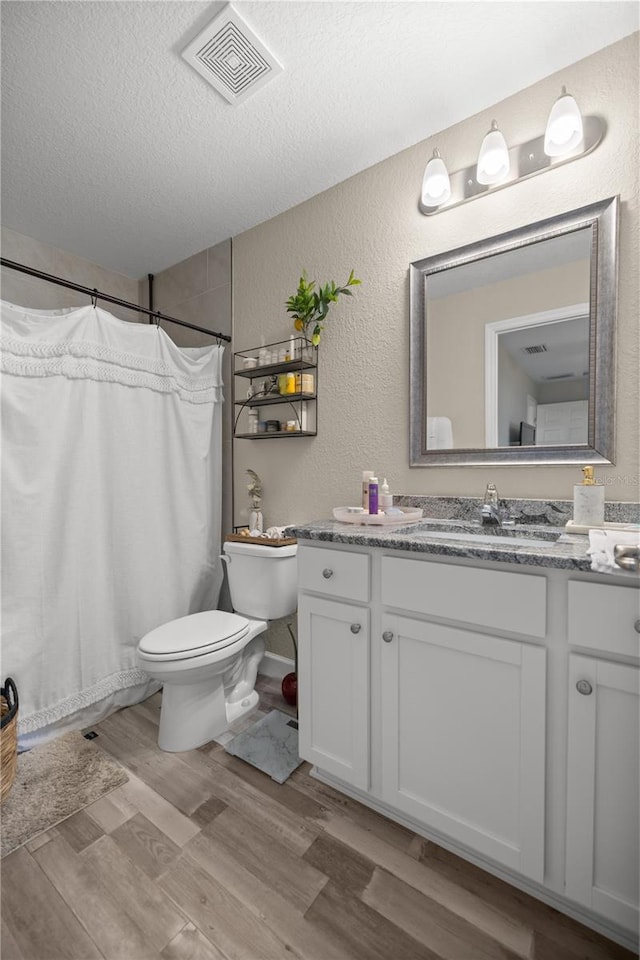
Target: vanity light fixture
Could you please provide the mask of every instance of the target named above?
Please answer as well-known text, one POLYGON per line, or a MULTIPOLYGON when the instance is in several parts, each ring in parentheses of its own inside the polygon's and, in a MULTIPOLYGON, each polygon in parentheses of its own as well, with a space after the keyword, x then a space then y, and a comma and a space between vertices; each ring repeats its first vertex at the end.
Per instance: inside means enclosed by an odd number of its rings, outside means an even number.
POLYGON ((562 156, 578 148, 583 141, 583 125, 581 113, 574 98, 567 93, 566 87, 563 86, 561 95, 554 104, 549 115, 545 132, 544 149, 545 154, 550 157, 562 156))
POLYGON ((445 164, 438 149, 434 149, 433 156, 427 164, 424 175, 422 187, 422 203, 427 206, 441 205, 451 197, 451 188, 449 175, 445 164))
POLYGON ((504 136, 498 128, 497 120, 493 120, 489 131, 483 141, 478 158, 476 175, 478 183, 485 185, 491 185, 499 183, 508 176, 510 168, 510 161, 508 148, 504 136))
POLYGON ((429 216, 488 194, 588 154, 598 146, 604 135, 606 128, 604 121, 595 116, 582 117, 575 99, 562 86, 562 92, 550 111, 544 133, 525 143, 509 148, 494 119, 482 143, 477 164, 449 174, 437 149, 425 168, 419 205, 420 213, 429 216))

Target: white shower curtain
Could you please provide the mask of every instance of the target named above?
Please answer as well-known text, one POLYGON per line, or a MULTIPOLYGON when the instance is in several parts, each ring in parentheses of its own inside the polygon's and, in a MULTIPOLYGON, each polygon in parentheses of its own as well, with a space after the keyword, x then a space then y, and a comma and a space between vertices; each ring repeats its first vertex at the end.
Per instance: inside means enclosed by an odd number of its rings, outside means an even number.
POLYGON ((61 311, 35 311, 0 302, 2 362, 2 677, 13 676, 20 694, 19 729, 23 743, 54 736, 62 729, 92 723, 116 707, 139 700, 154 688, 135 662, 135 646, 144 634, 165 621, 216 606, 222 577, 220 561, 222 346, 182 350, 158 327, 122 321, 94 306, 61 311))

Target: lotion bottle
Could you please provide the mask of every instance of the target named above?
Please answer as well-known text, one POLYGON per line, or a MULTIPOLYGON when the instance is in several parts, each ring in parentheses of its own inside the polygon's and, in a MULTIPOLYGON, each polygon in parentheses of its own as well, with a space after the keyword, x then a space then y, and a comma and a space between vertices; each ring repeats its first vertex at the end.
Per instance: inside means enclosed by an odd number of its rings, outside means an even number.
POLYGON ((393 505, 393 498, 390 493, 388 483, 385 477, 380 488, 379 501, 380 509, 384 512, 393 505))
POLYGON ((574 497, 573 518, 575 524, 583 526, 602 526, 604 522, 604 485, 595 483, 592 466, 586 466, 582 468, 584 478, 582 482, 574 485, 574 497))
POLYGON ((378 485, 378 478, 374 476, 371 476, 368 483, 369 515, 378 515, 378 494, 379 490, 378 485))

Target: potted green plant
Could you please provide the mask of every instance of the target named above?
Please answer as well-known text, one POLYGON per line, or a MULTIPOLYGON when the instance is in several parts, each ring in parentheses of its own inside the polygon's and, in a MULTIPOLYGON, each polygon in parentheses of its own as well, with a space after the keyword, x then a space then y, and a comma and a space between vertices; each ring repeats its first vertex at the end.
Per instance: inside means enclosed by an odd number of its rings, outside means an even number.
POLYGON ((331 304, 337 302, 339 295, 345 295, 352 296, 352 292, 349 288, 362 282, 354 276, 352 269, 345 286, 339 286, 333 281, 318 285, 316 290, 316 281, 307 279, 307 273, 303 270, 296 293, 286 301, 287 312, 292 313, 295 329, 317 346, 320 341, 320 335, 331 304))

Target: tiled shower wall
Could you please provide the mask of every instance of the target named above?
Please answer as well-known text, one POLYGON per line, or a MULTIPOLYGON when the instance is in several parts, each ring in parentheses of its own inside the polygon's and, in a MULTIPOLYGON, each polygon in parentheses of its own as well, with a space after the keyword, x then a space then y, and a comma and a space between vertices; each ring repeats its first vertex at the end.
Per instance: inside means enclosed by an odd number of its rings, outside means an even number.
MULTIPOLYGON (((138 303, 138 284, 136 280, 107 269, 55 247, 2 227, 2 257, 60 277, 134 303, 138 303)), ((56 309, 86 305, 91 301, 88 296, 4 267, 1 272, 1 295, 4 300, 35 309, 56 309)), ((145 320, 144 316, 128 309, 105 303, 104 308, 119 318, 130 321, 145 320)))
MULTIPOLYGON (((231 241, 228 240, 200 252, 164 270, 153 277, 153 307, 163 313, 207 329, 229 335, 232 331, 231 288, 231 241)), ((232 345, 226 343, 223 366, 224 395, 222 443, 222 534, 231 533, 233 528, 233 485, 232 462, 233 407, 232 388, 232 345)), ((181 346, 204 346, 212 343, 212 337, 163 321, 164 330, 181 346)), ((148 306, 148 279, 139 280, 139 303, 148 306)), ((219 606, 230 609, 225 585, 219 606)))

